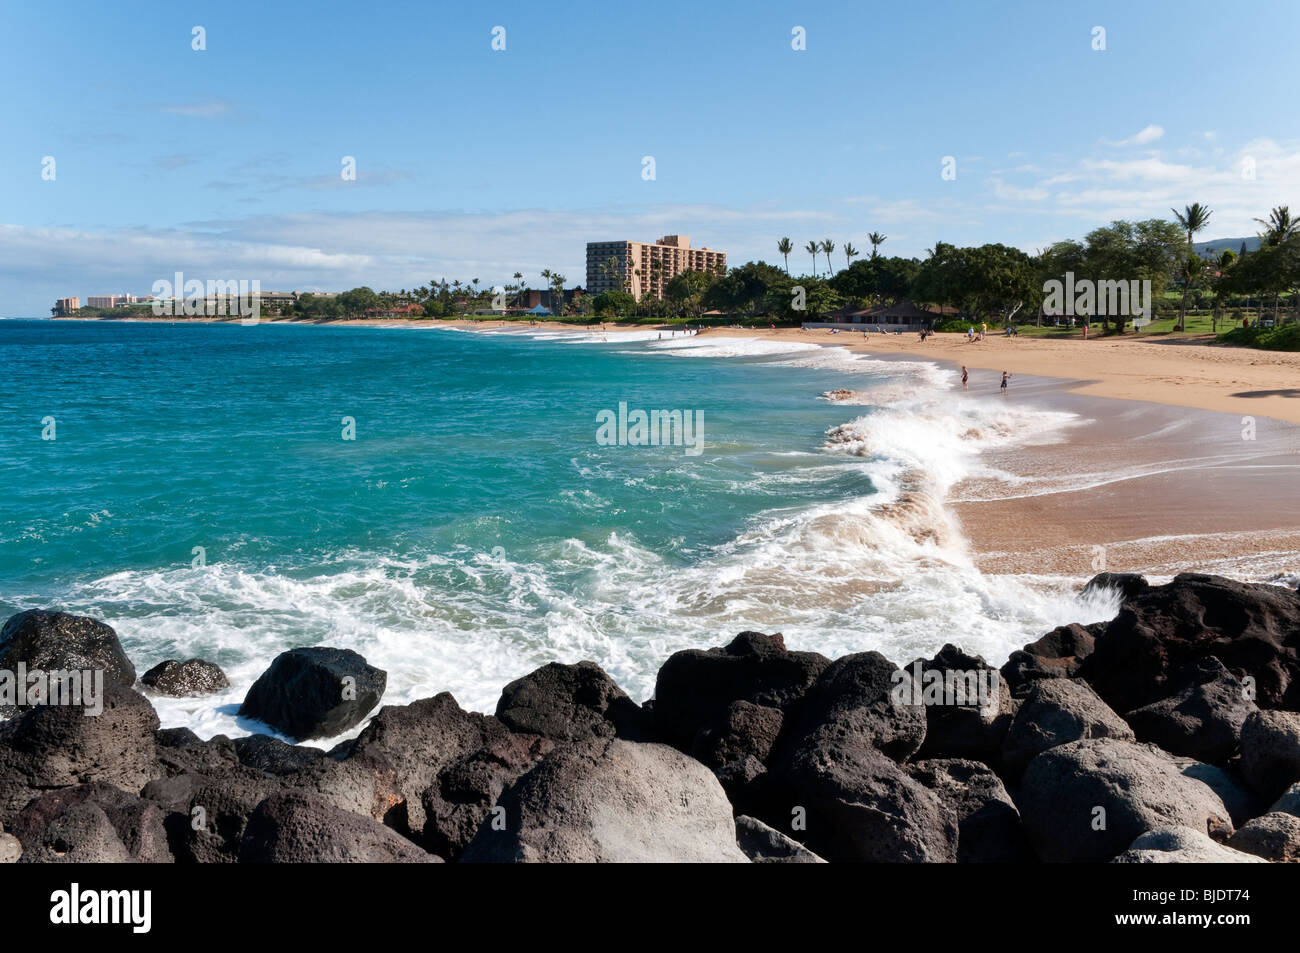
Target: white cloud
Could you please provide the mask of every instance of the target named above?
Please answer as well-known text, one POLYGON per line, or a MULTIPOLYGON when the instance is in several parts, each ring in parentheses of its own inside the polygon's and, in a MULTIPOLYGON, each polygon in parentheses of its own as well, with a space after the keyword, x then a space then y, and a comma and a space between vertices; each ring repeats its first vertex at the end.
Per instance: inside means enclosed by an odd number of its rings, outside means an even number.
POLYGON ((1162 126, 1152 124, 1147 126, 1131 137, 1121 140, 1104 140, 1107 144, 1115 146, 1134 145, 1147 145, 1157 141, 1163 137, 1165 131, 1162 126))

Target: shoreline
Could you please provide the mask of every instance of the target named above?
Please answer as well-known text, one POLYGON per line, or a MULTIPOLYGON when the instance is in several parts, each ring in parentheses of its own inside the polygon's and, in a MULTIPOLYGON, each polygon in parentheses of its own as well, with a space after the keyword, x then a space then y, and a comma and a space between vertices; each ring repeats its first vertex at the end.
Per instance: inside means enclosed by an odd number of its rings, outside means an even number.
MULTIPOLYGON (((1031 375, 1069 381, 1071 391, 1088 396, 1139 401, 1271 419, 1300 425, 1300 353, 1262 350, 1192 341, 1143 339, 1133 335, 1084 341, 994 336, 969 345, 961 333, 941 332, 923 344, 910 334, 871 334, 864 340, 857 331, 844 330, 832 335, 827 329, 705 327, 698 333, 712 337, 747 337, 761 340, 813 342, 883 358, 891 355, 947 362, 955 372, 963 362, 970 369, 1008 371, 1016 376, 1031 375)), ((519 321, 455 319, 416 320, 395 318, 304 321, 293 319, 264 319, 260 323, 327 327, 450 328, 491 332, 508 330, 539 333, 563 331, 592 332, 599 325, 545 320, 532 325, 519 321)), ((174 317, 140 318, 52 318, 48 320, 129 323, 179 323, 174 317)), ((600 329, 606 334, 676 329, 670 325, 632 325, 611 323, 600 329)), ((182 323, 239 324, 238 318, 183 318, 182 323)))

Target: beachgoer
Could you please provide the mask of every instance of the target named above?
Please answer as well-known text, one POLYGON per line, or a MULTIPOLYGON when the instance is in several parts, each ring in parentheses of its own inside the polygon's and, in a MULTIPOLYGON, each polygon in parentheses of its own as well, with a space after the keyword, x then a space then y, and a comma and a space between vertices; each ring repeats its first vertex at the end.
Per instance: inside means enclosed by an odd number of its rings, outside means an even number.
POLYGON ((961 368, 961 380, 963 389, 966 389, 968 384, 968 371, 964 364, 961 368))
POLYGON ((1000 389, 1003 395, 1007 394, 1008 382, 1011 376, 1007 371, 1003 371, 1001 380, 1000 389))

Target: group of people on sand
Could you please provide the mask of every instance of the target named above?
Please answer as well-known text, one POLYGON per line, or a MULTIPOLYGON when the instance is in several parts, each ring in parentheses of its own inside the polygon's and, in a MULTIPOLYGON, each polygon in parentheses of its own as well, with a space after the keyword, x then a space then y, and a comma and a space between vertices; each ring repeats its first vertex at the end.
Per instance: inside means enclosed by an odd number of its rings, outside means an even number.
MULTIPOLYGON (((1013 375, 1004 370, 1001 375, 1000 388, 1000 392, 1005 396, 1008 390, 1008 384, 1010 379, 1013 375)), ((961 382, 964 391, 968 389, 969 372, 966 365, 961 365, 961 382)))
POLYGON ((986 338, 988 329, 987 323, 982 323, 979 330, 977 332, 974 326, 969 326, 967 335, 969 344, 977 341, 983 342, 986 338))

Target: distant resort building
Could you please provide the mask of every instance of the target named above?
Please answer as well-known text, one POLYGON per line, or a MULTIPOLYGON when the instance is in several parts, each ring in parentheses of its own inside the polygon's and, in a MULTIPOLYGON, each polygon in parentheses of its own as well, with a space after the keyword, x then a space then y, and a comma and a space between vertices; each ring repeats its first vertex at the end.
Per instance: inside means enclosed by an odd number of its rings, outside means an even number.
POLYGON ((587 289, 593 295, 608 291, 626 291, 639 301, 647 290, 661 301, 664 297, 667 284, 677 275, 689 270, 713 273, 726 272, 726 253, 705 248, 691 248, 688 235, 666 235, 652 244, 632 241, 600 242, 587 243, 586 251, 587 289))
POLYGON ((57 299, 54 311, 56 315, 63 316, 69 315, 75 312, 81 308, 81 300, 79 296, 78 296, 57 299))

